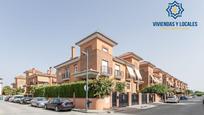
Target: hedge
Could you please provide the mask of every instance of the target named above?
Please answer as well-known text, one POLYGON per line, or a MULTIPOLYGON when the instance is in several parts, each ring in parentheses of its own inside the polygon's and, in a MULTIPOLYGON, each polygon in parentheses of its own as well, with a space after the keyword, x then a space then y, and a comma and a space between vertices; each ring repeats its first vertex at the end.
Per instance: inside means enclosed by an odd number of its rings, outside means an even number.
MULTIPOLYGON (((72 98, 75 92, 75 97, 78 98, 85 98, 86 94, 85 90, 84 89, 85 81, 79 81, 77 82, 69 83, 69 84, 67 83, 58 85, 48 86, 43 86, 35 88, 34 95, 36 97, 41 97, 39 96, 48 97, 65 97, 72 98)), ((92 98, 94 97, 94 95, 93 91, 89 90, 89 97, 92 98)), ((89 87, 92 83, 92 81, 89 81, 89 87)))

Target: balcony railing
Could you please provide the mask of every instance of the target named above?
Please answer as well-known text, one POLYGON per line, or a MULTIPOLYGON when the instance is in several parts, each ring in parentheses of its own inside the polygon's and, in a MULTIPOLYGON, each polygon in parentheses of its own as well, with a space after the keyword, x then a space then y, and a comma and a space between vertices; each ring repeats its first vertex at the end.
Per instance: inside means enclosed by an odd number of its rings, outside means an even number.
POLYGON ((62 75, 62 80, 66 80, 70 79, 70 73, 68 72, 63 74, 62 75))
POLYGON ((107 66, 101 66, 100 74, 103 75, 107 76, 111 76, 112 74, 112 68, 107 66))
POLYGON ((117 70, 115 70, 114 73, 115 78, 120 79, 123 77, 123 71, 117 70))

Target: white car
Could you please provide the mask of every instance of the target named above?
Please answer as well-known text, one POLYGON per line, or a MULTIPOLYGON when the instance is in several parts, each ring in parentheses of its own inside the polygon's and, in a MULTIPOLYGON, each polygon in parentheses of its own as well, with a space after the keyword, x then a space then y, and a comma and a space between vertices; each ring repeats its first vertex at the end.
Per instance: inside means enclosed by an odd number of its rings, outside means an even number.
POLYGON ((174 95, 175 96, 171 96, 167 97, 166 101, 164 102, 169 103, 179 103, 179 101, 180 101, 178 97, 174 95))
POLYGON ((10 99, 9 97, 9 102, 14 102, 18 102, 18 98, 21 98, 23 96, 21 95, 16 95, 12 96, 10 99), (14 101, 14 100, 15 100, 16 101, 14 101))

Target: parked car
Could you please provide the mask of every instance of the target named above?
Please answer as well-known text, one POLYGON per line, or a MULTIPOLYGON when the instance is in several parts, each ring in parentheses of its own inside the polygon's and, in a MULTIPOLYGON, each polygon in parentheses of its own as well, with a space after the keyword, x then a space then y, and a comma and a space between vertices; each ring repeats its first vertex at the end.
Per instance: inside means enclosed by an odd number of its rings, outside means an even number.
POLYGON ((33 99, 33 96, 31 95, 24 95, 24 97, 22 99, 21 97, 20 104, 30 104, 32 99, 33 99))
POLYGON ((44 108, 47 109, 52 109, 56 111, 67 110, 71 110, 75 107, 72 101, 70 100, 59 98, 54 98, 50 100, 46 103, 45 104, 44 108))
POLYGON ((204 103, 204 98, 203 100, 203 105, 204 103))
POLYGON ((166 101, 164 102, 169 103, 179 103, 179 101, 180 101, 178 97, 174 95, 175 96, 171 96, 167 97, 166 101))
POLYGON ((14 98, 13 102, 16 103, 20 103, 20 101, 23 97, 23 95, 16 95, 18 96, 14 96, 14 98))
POLYGON ((13 97, 11 96, 6 96, 4 100, 5 101, 9 101, 9 98, 13 97))
POLYGON ((31 106, 40 107, 44 107, 45 103, 49 102, 48 101, 45 97, 36 97, 32 99, 31 102, 31 106))
POLYGON ((187 100, 189 99, 185 96, 181 96, 180 99, 181 100, 187 100))

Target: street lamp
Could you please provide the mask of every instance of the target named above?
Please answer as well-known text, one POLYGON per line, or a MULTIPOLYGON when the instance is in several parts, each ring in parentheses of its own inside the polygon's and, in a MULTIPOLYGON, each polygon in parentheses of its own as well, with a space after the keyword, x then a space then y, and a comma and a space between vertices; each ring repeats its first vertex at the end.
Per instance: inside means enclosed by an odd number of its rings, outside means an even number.
POLYGON ((86 113, 88 110, 88 62, 89 64, 88 60, 89 56, 88 53, 88 49, 86 52, 84 51, 81 52, 85 55, 86 55, 87 59, 87 63, 86 66, 87 64, 86 71, 86 99, 85 104, 86 102, 85 106, 86 104, 86 113))

